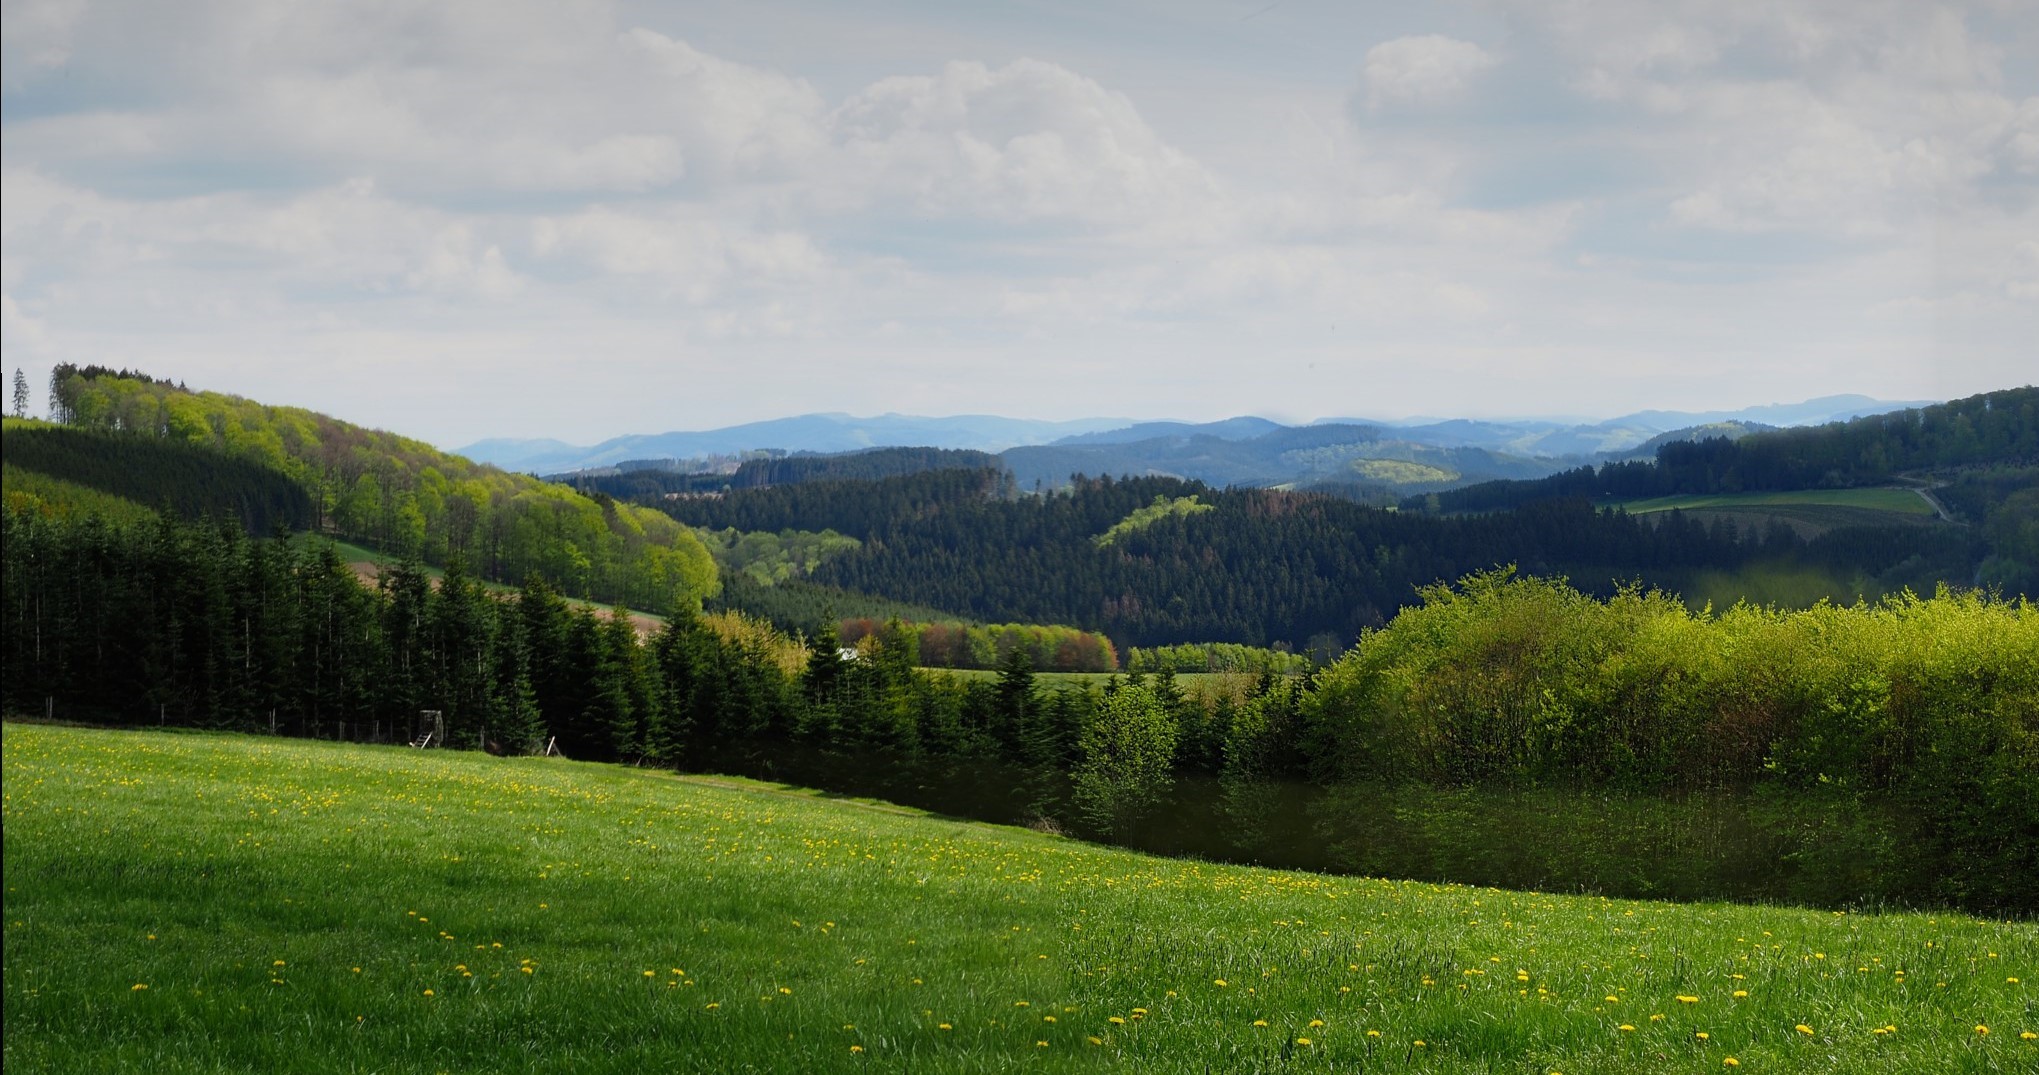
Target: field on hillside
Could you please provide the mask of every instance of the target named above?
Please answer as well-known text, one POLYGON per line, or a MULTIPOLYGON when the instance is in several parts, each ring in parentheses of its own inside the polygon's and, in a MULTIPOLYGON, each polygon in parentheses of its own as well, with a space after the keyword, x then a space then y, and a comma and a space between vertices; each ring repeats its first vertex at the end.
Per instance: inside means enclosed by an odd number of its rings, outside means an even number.
POLYGON ((1725 511, 1800 506, 1835 506, 1911 515, 1934 515, 1932 507, 1913 490, 1881 487, 1726 494, 1680 495, 1621 502, 1616 505, 1633 515, 1660 511, 1708 509, 1725 511))
POLYGON ((1713 905, 1669 905, 1278 872, 1159 859, 1042 836, 742 784, 575 763, 257 738, 7 725, 4 731, 5 1061, 11 1071, 1253 1071, 1703 1072, 2029 1071, 2039 1064, 2039 927, 1945 915, 1861 915, 1713 905))

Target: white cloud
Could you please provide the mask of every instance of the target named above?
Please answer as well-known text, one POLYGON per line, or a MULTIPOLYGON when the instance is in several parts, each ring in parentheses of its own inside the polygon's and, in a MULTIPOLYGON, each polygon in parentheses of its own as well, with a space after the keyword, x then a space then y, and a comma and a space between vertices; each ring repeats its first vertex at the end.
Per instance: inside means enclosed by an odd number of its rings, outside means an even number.
POLYGON ((1496 59, 1478 44, 1437 34, 1398 38, 1372 47, 1366 54, 1362 72, 1370 107, 1378 107, 1398 103, 1425 103, 1449 98, 1465 90, 1477 75, 1494 65, 1496 59))
POLYGON ((1745 384, 1780 398, 1786 363, 1807 389, 1925 396, 1943 379, 1973 391, 2029 362, 2035 270, 2014 243, 2038 229, 2039 101, 2015 66, 2033 39, 1993 41, 1975 8, 1917 9, 1894 0, 1786 0, 1772 5, 1506 0, 1408 34, 1407 10, 1289 11, 1213 26, 1196 4, 1056 23, 1019 39, 979 12, 884 23, 778 0, 732 12, 666 3, 190 0, 40 4, 7 3, 1 277, 8 354, 122 363, 455 441, 515 427, 583 438, 819 409, 1110 410, 1202 416, 1248 409, 1399 410, 1524 410, 1747 402, 1745 384), (436 401, 458 390, 493 394, 493 406, 447 410, 436 401), (569 382, 555 380, 561 355, 590 358, 569 382), (397 372, 418 395, 366 388, 397 372), (1101 36, 1138 22, 1138 45, 1101 36))
POLYGON ((1217 182, 1199 163, 1161 141, 1127 98, 1055 64, 1023 59, 995 70, 977 62, 950 62, 937 75, 891 77, 871 85, 836 109, 828 121, 842 169, 832 176, 833 197, 850 196, 935 217, 971 216, 997 220, 1076 220, 1112 228, 1184 212, 1217 193, 1217 182))

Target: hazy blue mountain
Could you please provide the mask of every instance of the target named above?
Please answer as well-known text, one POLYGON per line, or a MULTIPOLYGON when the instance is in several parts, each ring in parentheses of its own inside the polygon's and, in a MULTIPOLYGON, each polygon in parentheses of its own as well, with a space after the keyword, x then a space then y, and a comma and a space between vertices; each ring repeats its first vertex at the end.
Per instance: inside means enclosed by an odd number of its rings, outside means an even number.
POLYGON ((1144 422, 1121 428, 1080 434, 1062 438, 1052 443, 1059 445, 1122 444, 1172 437, 1208 436, 1224 440, 1246 440, 1262 436, 1287 427, 1268 419, 1250 416, 1241 416, 1207 423, 1161 422, 1144 422))
POLYGON ((1750 422, 1773 426, 1816 425, 1858 417, 1932 405, 1942 401, 1886 401, 1860 395, 1847 394, 1823 397, 1798 403, 1754 406, 1731 411, 1692 412, 1670 411, 1640 411, 1614 421, 1653 426, 1661 432, 1713 423, 1734 422, 1750 422))
POLYGON ((1809 401, 1712 412, 1642 411, 1603 421, 1564 418, 1359 420, 1329 419, 1293 427, 1259 417, 1243 416, 1205 423, 1097 418, 1043 422, 988 415, 946 416, 812 414, 701 431, 621 436, 586 448, 548 439, 490 439, 458 449, 461 454, 513 470, 551 474, 612 466, 627 460, 689 459, 761 449, 831 453, 890 446, 970 449, 995 453, 1026 449, 1008 460, 1024 484, 1064 482, 1070 473, 1165 474, 1199 478, 1217 485, 1388 481, 1397 487, 1443 481, 1421 467, 1457 473, 1465 480, 1522 475, 1650 449, 1663 434, 1708 427, 1818 424, 1923 405, 1838 394, 1809 401), (1282 453, 1315 452, 1282 461, 1282 453))
POLYGON ((704 431, 620 436, 590 447, 577 447, 554 441, 483 441, 458 450, 461 454, 511 470, 550 473, 611 466, 626 460, 691 458, 769 448, 825 453, 851 451, 884 446, 907 446, 970 449, 993 452, 1020 445, 1047 443, 1066 436, 1125 427, 1126 419, 1095 418, 1053 422, 980 415, 929 417, 887 414, 870 418, 830 412, 757 422, 704 431))
POLYGON ((1658 447, 1666 443, 1700 440, 1715 437, 1722 437, 1737 440, 1752 433, 1773 430, 1780 427, 1739 420, 1708 423, 1662 433, 1620 454, 1620 458, 1653 458, 1658 447))

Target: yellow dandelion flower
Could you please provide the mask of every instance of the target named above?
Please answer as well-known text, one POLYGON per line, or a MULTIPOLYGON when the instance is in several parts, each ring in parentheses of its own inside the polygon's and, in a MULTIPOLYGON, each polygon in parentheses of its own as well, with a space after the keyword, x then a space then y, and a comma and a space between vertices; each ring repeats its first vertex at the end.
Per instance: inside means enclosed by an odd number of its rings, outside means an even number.
POLYGON ((2039 1032, 2027 1030, 2020 1033, 2021 1040, 2031 1041, 2034 1040, 2039 1040, 2039 1032))
POLYGON ((1739 1067, 1739 1061, 1735 1058, 1731 1056, 1724 1058, 1723 1063, 1723 1067, 1739 1067))
POLYGON ((1126 1021, 1125 1018, 1116 1015, 1109 1017, 1108 1022, 1115 1025, 1124 1025, 1126 1021))
POLYGON ((1622 1032, 1633 1032, 1636 1028, 1630 1024, 1621 1024, 1617 1029, 1622 1032))
POLYGON ((1101 1038, 1094 1036, 1089 1036, 1087 1039, 1090 1044, 1095 1045, 1102 1045, 1103 1042, 1101 1038))
POLYGON ((1369 1038, 1379 1038, 1382 1036, 1380 1031, 1376 1030, 1368 1030, 1366 1033, 1369 1038))
POLYGON ((1299 1037, 1295 1039, 1297 1044, 1304 1046, 1309 1046, 1313 1044, 1312 1039, 1305 1037, 1299 1037))
POLYGON ((946 1022, 938 1024, 938 1029, 945 1031, 949 1031, 953 1030, 952 1024, 946 1022))
POLYGON ((1035 1044, 1038 1047, 1048 1047, 1049 1043, 1044 1040, 1037 1040, 1035 1044))
POLYGON ((131 991, 141 991, 146 990, 150 987, 144 983, 136 983, 131 987, 131 991))
POLYGON ((1606 1003, 1618 1003, 1619 1000, 1618 996, 1612 995, 1608 995, 1603 998, 1606 1003))
POLYGON ((435 995, 435 992, 431 989, 425 989, 422 994, 427 997, 431 997, 435 995))
POLYGON ((1258 1019, 1253 1022, 1254 1027, 1264 1027, 1268 1026, 1267 1020, 1262 1019, 1258 1019))
POLYGON ((1311 1019, 1307 1025, 1311 1028, 1320 1028, 1325 1025, 1324 1021, 1320 1019, 1311 1019))
POLYGON ((1057 1017, 1053 1015, 1043 1015, 1043 1021, 1049 1023, 1053 1023, 1057 1022, 1057 1017))
POLYGON ((1710 1036, 1709 1032, 1699 1031, 1694 1035, 1697 1040, 1704 1041, 1710 1040, 1710 1036))
POLYGON ((1733 997, 1739 999, 1748 997, 1749 994, 1747 990, 1735 990, 1732 994, 1733 997))
POLYGON ((1226 980, 1221 978, 1213 979, 1213 984, 1218 987, 1226 987, 1228 984, 1226 980))
POLYGON ((705 1010, 717 1010, 722 1006, 717 1002, 711 1002, 705 1005, 705 1010))
POLYGON ((860 1053, 864 1052, 864 1047, 858 1044, 853 1044, 849 1046, 849 1051, 854 1054, 860 1053))
POLYGON ((1420 1039, 1412 1041, 1412 1046, 1417 1047, 1426 1047, 1426 1042, 1420 1039))
POLYGON ((1650 1021, 1654 1023, 1664 1021, 1665 1015, 1661 1013, 1655 1013, 1650 1016, 1650 1021))
POLYGON ((1684 995, 1678 995, 1674 998, 1677 1002, 1685 1004, 1694 1004, 1698 1003, 1700 998, 1696 996, 1684 995))
POLYGON ((1026 1007, 1030 1007, 1030 1002, 1022 1000, 1014 1002, 1014 1006, 1022 1008, 1026 1007))
POLYGON ((1973 1031, 1979 1036, 1985 1036, 1991 1032, 1987 1025, 1977 1024, 1973 1031))

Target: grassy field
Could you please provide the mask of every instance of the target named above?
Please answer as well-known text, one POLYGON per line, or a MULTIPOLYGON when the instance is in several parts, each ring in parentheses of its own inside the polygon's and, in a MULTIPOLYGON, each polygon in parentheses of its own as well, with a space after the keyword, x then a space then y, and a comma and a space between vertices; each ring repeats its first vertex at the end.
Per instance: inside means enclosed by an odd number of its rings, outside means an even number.
POLYGON ((1616 505, 1633 515, 1677 509, 1688 510, 1706 509, 1726 511, 1805 506, 1825 506, 1854 508, 1909 515, 1933 516, 1933 508, 1912 490, 1893 488, 1857 488, 1845 489, 1703 495, 1682 495, 1621 502, 1616 505))
POLYGON ((1401 1071, 1518 1073, 2039 1071, 2039 927, 1943 915, 1860 915, 1730 906, 1640 903, 1269 871, 1159 859, 1042 836, 744 784, 585 764, 242 737, 81 730, 18 724, 4 728, 5 1061, 12 1072, 433 1071, 1401 1071))

